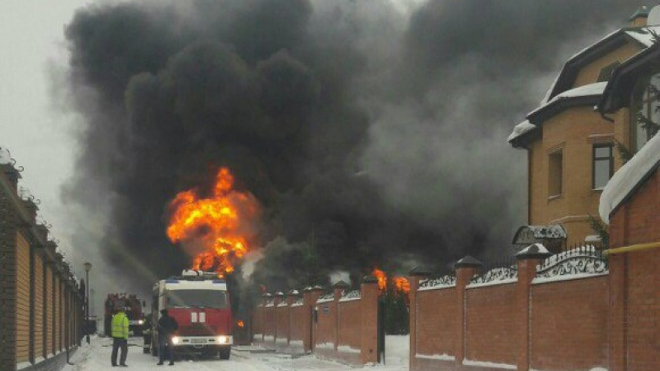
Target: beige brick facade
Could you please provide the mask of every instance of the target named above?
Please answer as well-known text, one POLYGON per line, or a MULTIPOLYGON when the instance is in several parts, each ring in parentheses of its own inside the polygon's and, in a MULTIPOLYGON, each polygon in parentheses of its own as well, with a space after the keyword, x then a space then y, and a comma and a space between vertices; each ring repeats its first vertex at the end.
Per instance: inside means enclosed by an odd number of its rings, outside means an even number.
MULTIPOLYGON (((587 237, 596 234, 590 222, 591 217, 599 220, 598 207, 601 193, 601 189, 594 189, 593 172, 594 163, 593 152, 595 145, 612 144, 613 170, 620 168, 622 161, 616 146, 616 140, 629 148, 630 143, 628 110, 624 109, 611 117, 603 117, 586 101, 581 105, 559 109, 549 115, 542 117, 543 122, 534 122, 542 133, 538 138, 526 144, 528 152, 528 184, 529 188, 528 213, 528 225, 544 225, 561 224, 567 232, 566 246, 584 244, 587 237), (556 154, 561 154, 561 178, 557 176, 556 154), (561 182, 561 191, 557 192, 557 182, 561 182)), ((583 65, 578 69, 569 64, 564 68, 575 68, 572 88, 596 83, 603 68, 615 62, 623 62, 640 51, 642 47, 634 42, 628 41, 607 52, 601 52, 601 56, 583 65)))
POLYGON ((600 73, 602 68, 616 62, 622 63, 633 55, 637 54, 641 49, 639 45, 630 43, 622 47, 612 51, 597 59, 581 69, 576 78, 573 88, 597 82, 600 73))

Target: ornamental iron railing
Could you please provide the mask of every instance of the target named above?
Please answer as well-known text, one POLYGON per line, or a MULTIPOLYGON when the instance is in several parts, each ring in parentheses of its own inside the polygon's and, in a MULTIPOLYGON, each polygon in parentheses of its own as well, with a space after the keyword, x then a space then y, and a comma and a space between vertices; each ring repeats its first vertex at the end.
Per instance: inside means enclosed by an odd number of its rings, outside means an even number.
POLYGON ((602 251, 591 245, 582 245, 551 256, 537 266, 537 272, 536 276, 542 278, 548 278, 557 276, 583 274, 607 274, 609 270, 607 258, 603 255, 602 251))
POLYGON ((359 290, 354 290, 350 291, 345 291, 342 296, 342 300, 360 299, 361 297, 361 291, 359 290))
POLYGON ((447 274, 433 278, 430 278, 420 281, 419 289, 430 289, 447 287, 451 287, 456 285, 456 276, 447 274))
POLYGON ((518 273, 517 265, 514 264, 509 266, 503 267, 496 267, 489 270, 485 273, 481 275, 476 276, 471 280, 470 285, 483 284, 491 283, 495 283, 503 281, 507 281, 517 279, 518 273))

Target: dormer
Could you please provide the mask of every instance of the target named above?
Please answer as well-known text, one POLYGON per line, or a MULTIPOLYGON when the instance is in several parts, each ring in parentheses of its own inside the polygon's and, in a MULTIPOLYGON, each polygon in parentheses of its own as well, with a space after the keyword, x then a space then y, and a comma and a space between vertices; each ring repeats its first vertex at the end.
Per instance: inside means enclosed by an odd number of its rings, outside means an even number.
MULTIPOLYGON (((508 140, 514 148, 526 148, 532 142, 540 138, 542 125, 546 121, 569 108, 578 107, 593 107, 601 98, 604 88, 615 70, 633 56, 653 45, 655 41, 656 35, 660 35, 660 25, 649 22, 651 26, 629 27, 613 32, 602 39, 572 56, 565 64, 539 106, 528 114, 524 122, 515 127, 508 140)), ((638 21, 644 14, 642 9, 637 12, 634 19, 638 21)))
POLYGON ((622 29, 612 33, 594 44, 577 53, 566 62, 555 83, 551 88, 545 99, 546 102, 551 100, 556 96, 566 91, 590 84, 608 81, 614 69, 629 58, 652 45, 654 38, 653 33, 660 33, 660 26, 652 26, 650 27, 635 27, 622 29))

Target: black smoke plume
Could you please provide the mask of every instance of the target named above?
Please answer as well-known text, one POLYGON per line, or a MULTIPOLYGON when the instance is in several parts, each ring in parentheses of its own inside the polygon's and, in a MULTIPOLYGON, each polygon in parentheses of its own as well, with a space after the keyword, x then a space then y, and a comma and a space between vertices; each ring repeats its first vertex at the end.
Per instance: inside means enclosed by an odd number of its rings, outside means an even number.
POLYGON ((526 155, 505 142, 510 130, 538 103, 566 58, 613 30, 624 26, 637 5, 623 0, 586 1, 582 0, 434 0, 424 3, 418 0, 192 0, 135 2, 87 7, 78 11, 66 30, 70 50, 69 91, 74 106, 84 119, 79 135, 78 173, 64 189, 64 199, 82 209, 81 232, 76 244, 96 245, 118 275, 147 283, 188 266, 189 259, 166 239, 167 204, 180 190, 209 187, 218 166, 230 166, 240 188, 252 192, 264 206, 258 243, 265 257, 256 266, 255 278, 274 290, 326 280, 329 272, 342 269, 357 278, 376 264, 390 271, 418 262, 441 266, 466 254, 478 256, 497 255, 508 249, 513 231, 525 221, 526 185, 526 155))

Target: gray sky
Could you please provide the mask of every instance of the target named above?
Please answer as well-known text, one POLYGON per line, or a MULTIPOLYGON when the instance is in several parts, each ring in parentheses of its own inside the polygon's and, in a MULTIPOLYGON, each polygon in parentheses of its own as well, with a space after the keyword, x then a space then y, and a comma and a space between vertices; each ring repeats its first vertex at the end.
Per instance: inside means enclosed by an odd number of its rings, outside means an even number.
MULTIPOLYGON (((28 189, 41 202, 39 213, 47 223, 51 224, 51 238, 60 241, 60 246, 65 254, 70 254, 69 232, 73 226, 67 224, 66 210, 59 197, 60 185, 70 177, 73 171, 75 144, 71 134, 76 117, 68 110, 62 110, 53 103, 49 92, 53 85, 53 77, 66 65, 67 55, 63 32, 66 23, 71 20, 76 9, 90 2, 82 0, 59 0, 55 2, 32 0, 4 1, 0 7, 0 44, 3 48, 0 68, 0 145, 9 149, 18 166, 25 168, 19 185, 28 189)), ((74 267, 78 273, 82 272, 82 267, 74 267)))

